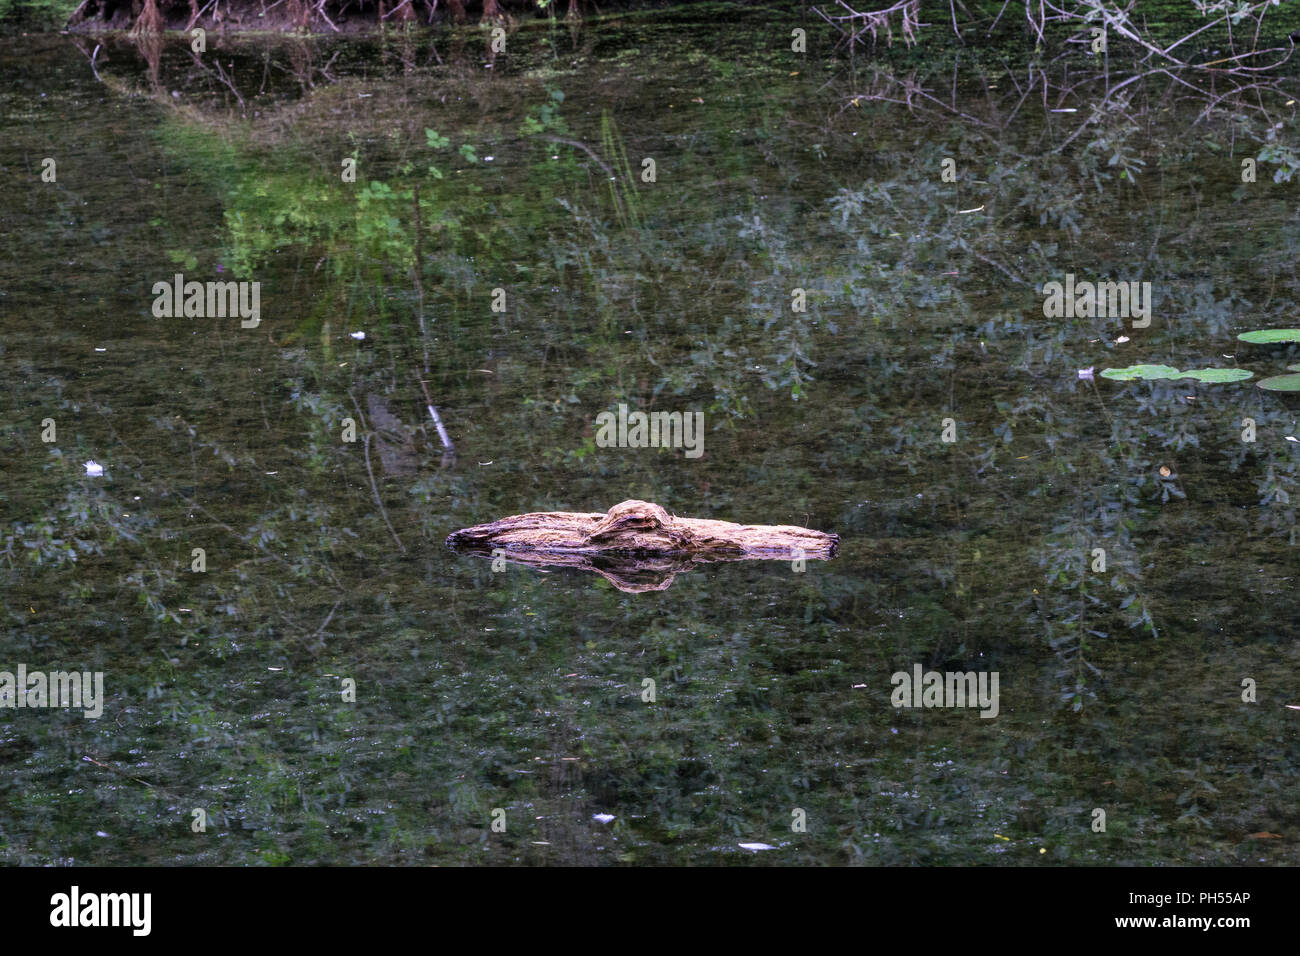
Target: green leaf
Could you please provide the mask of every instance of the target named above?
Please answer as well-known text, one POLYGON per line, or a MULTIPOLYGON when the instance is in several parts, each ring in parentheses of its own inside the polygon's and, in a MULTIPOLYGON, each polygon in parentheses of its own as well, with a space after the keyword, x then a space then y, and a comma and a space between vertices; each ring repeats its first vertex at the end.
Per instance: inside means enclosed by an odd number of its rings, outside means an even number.
POLYGON ((1100 373, 1102 377, 1114 380, 1125 381, 1140 379, 1147 380, 1170 379, 1179 377, 1179 370, 1171 366, 1143 364, 1124 368, 1111 368, 1105 369, 1100 373))
POLYGON ((1253 373, 1249 370, 1238 368, 1228 368, 1226 369, 1210 369, 1190 370, 1183 373, 1181 378, 1192 378, 1205 383, 1227 383, 1247 380, 1253 377, 1253 373))
POLYGON ((1238 336, 1239 340, 1253 344, 1269 344, 1289 342, 1300 342, 1300 329, 1270 329, 1266 330, 1259 330, 1242 333, 1238 336))
POLYGON ((1139 365, 1119 369, 1107 368, 1100 373, 1102 377, 1117 381, 1146 380, 1171 380, 1189 378, 1205 383, 1227 383, 1247 380, 1253 377, 1253 373, 1248 370, 1239 368, 1219 369, 1202 369, 1182 371, 1170 366, 1162 365, 1139 365))
POLYGON ((474 147, 468 144, 462 144, 459 150, 460 154, 469 162, 477 162, 477 156, 474 147))
POLYGON ((1290 392, 1300 391, 1300 372, 1291 374, 1276 376, 1264 379, 1258 383, 1258 387, 1269 391, 1290 392))
POLYGON ((432 129, 426 128, 425 130, 427 145, 429 148, 438 149, 446 148, 450 142, 448 138, 439 134, 432 129))

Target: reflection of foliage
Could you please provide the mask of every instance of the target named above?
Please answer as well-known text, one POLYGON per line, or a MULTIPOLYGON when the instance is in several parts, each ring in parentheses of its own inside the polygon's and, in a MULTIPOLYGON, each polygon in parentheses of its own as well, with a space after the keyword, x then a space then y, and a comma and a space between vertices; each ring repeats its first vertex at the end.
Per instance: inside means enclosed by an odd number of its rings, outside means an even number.
MULTIPOLYGON (((1103 148, 1052 151, 1063 137, 1034 119, 998 131, 883 107, 868 119, 854 107, 817 131, 822 161, 807 148, 816 93, 797 87, 781 73, 704 89, 689 134, 621 120, 624 171, 645 155, 674 155, 675 183, 637 186, 637 219, 621 218, 601 165, 615 162, 596 125, 605 101, 575 80, 565 100, 522 80, 484 95, 500 125, 472 110, 400 123, 420 80, 392 81, 343 149, 339 124, 313 119, 329 88, 303 103, 297 141, 278 141, 255 126, 226 142, 190 116, 165 127, 173 157, 225 204, 224 250, 210 248, 209 219, 186 217, 133 259, 166 269, 166 249, 264 281, 291 315, 249 336, 208 335, 209 326, 156 325, 159 353, 76 381, 15 363, 13 404, 77 421, 60 438, 61 455, 14 455, 6 539, 8 643, 23 655, 109 662, 114 723, 5 723, 22 754, 4 783, 6 861, 189 859, 217 863, 568 861, 716 862, 735 839, 763 839, 803 862, 1033 862, 1046 843, 1055 861, 1242 860, 1245 851, 1225 839, 1277 804, 1252 773, 1190 792, 1180 773, 1200 754, 1219 768, 1277 738, 1281 724, 1261 707, 1233 717, 1203 705, 1245 668, 1282 686, 1288 603, 1241 600, 1244 591, 1286 593, 1298 473, 1292 417, 1272 396, 1165 381, 1093 388, 1075 369, 1140 360, 1222 365, 1236 329, 1296 312, 1297 233, 1288 209, 1254 216, 1251 244, 1216 229, 1227 199, 1186 184, 1202 158, 1123 139, 1148 172, 1137 189, 1106 184, 1103 148), (557 575, 451 560, 441 547, 448 530, 518 511, 609 506, 614 494, 695 503, 717 517, 811 519, 851 541, 838 561, 801 576, 775 565, 684 576, 665 605, 557 575), (409 552, 399 556, 377 512, 360 446, 340 442, 340 426, 379 391, 407 426, 425 416, 411 372, 422 344, 430 347, 429 385, 464 451, 462 466, 439 468, 436 442, 423 435, 416 479, 377 474, 377 490, 409 552), (1157 320, 1125 351, 1115 319, 1043 320, 1035 285, 1073 270, 1154 279, 1157 320), (886 705, 889 671, 914 661, 949 669, 1001 669, 1008 703, 992 734, 973 714, 897 712, 886 705), (690 466, 672 450, 611 454, 588 437, 593 414, 618 403, 707 410, 709 453, 690 466), (1088 839, 1085 795, 1111 795, 1122 850, 1088 839), (207 805, 223 839, 195 842, 175 808, 207 805), (347 185, 320 155, 355 150, 363 176, 347 185), (428 336, 417 334, 415 277, 430 301, 428 336), (590 823, 596 811, 616 813, 617 846, 590 823), (106 460, 111 482, 85 479, 79 461, 106 460), (491 313, 485 289, 509 287, 509 312, 491 313), (957 184, 932 176, 945 155, 960 159, 957 184), (111 842, 90 837, 107 808, 118 822, 111 842), (795 841, 788 827, 794 806, 815 824, 795 841), (508 833, 489 836, 485 813, 502 807, 508 833), (342 678, 358 679, 358 704, 340 703, 342 678), (328 342, 362 318, 369 338, 328 342), (749 121, 719 94, 762 105, 749 121), (196 542, 208 549, 208 572, 189 570, 196 542), (1258 443, 1238 440, 1243 415, 1257 421, 1258 443), (1211 827, 1177 827, 1189 803, 1211 827), (937 439, 947 416, 960 426, 956 444, 937 439), (869 167, 853 132, 873 131, 869 167), (638 696, 646 677, 660 688, 654 705, 638 696), (1093 548, 1106 549, 1106 572, 1091 570, 1093 548), (307 333, 280 349, 293 320, 307 333)), ((5 416, 0 433, 12 445, 30 443, 30 416, 5 416)), ((1185 134, 1176 112, 1151 116, 1153 140, 1185 134)), ((1268 751, 1267 786, 1285 778, 1296 754, 1268 751)), ((35 332, 19 325, 2 347, 37 355, 35 332)), ((856 80, 836 78, 823 96, 833 105, 856 80)))
POLYGON ((1141 129, 1133 117, 1129 97, 1115 97, 1106 99, 1102 104, 1093 106, 1093 135, 1085 148, 1097 151, 1106 158, 1106 168, 1095 171, 1094 175, 1100 190, 1100 179, 1111 179, 1110 169, 1117 169, 1121 180, 1133 181, 1145 164, 1130 142, 1141 129))
POLYGON ((1274 182, 1279 183, 1290 182, 1300 168, 1300 149, 1292 142, 1284 141, 1281 134, 1283 124, 1279 122, 1268 127, 1264 144, 1260 148, 1258 159, 1260 163, 1272 163, 1278 166, 1273 175, 1274 182))

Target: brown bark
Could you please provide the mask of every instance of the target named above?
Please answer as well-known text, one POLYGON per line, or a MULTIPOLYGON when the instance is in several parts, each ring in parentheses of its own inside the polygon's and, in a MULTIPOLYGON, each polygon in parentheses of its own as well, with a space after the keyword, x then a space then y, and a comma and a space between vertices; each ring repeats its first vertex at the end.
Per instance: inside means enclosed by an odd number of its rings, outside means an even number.
POLYGON ((136 19, 130 32, 132 36, 148 35, 160 33, 163 25, 163 18, 154 0, 145 0, 142 11, 136 19))
POLYGON ((630 499, 612 507, 607 513, 552 512, 517 515, 494 522, 456 531, 446 541, 452 548, 500 548, 510 552, 541 552, 545 553, 685 555, 704 558, 793 558, 828 559, 836 555, 840 537, 796 526, 743 525, 730 522, 672 517, 660 505, 630 499))

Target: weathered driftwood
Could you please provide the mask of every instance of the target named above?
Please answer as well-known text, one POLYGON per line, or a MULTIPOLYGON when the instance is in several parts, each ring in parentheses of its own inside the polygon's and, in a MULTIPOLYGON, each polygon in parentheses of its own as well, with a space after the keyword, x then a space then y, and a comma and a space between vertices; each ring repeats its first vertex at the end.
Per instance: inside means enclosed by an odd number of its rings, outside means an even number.
POLYGON ((511 516, 495 522, 453 532, 446 541, 452 548, 501 549, 510 552, 597 554, 683 555, 699 560, 804 558, 822 560, 836 556, 840 537, 796 526, 745 525, 706 519, 673 517, 657 504, 630 499, 612 507, 607 513, 546 512, 511 516))

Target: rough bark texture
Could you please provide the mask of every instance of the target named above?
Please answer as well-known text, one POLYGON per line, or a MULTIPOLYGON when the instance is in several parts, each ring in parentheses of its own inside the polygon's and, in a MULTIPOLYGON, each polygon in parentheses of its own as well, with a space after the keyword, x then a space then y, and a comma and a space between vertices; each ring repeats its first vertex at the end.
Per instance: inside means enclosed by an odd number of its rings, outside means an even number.
POLYGON ((672 517, 660 505, 632 499, 612 507, 607 513, 548 512, 524 514, 453 532, 446 541, 453 548, 499 548, 509 552, 599 554, 684 555, 700 559, 790 558, 829 559, 838 551, 839 536, 794 526, 745 525, 722 521, 672 517))

